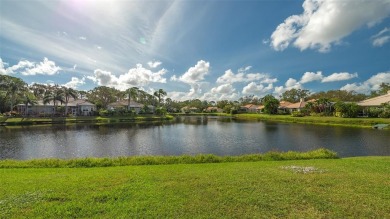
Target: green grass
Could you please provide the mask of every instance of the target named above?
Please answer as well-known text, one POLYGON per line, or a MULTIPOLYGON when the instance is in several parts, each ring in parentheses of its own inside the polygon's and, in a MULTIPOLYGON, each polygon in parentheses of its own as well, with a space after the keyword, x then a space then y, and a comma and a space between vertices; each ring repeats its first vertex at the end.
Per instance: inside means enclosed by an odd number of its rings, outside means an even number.
POLYGON ((234 118, 241 120, 246 120, 269 121, 283 122, 296 123, 301 123, 321 125, 347 126, 352 127, 357 127, 370 128, 376 124, 390 124, 390 118, 351 118, 329 117, 312 116, 298 117, 293 117, 290 115, 278 115, 256 114, 236 114, 234 118))
POLYGON ((0 169, 0 218, 390 218, 390 170, 390 157, 358 157, 356 158, 280 161, 243 162, 201 164, 187 164, 132 166, 89 168, 34 168, 0 169))
POLYGON ((205 155, 202 154, 194 156, 185 155, 177 156, 139 156, 110 158, 82 158, 65 160, 61 159, 39 159, 22 161, 18 160, 0 160, 0 168, 59 168, 57 167, 66 168, 73 168, 86 167, 88 168, 95 167, 124 166, 135 165, 155 165, 178 164, 188 164, 211 163, 237 162, 260 161, 296 160, 313 159, 332 159, 339 158, 335 152, 325 149, 318 149, 307 152, 295 152, 291 151, 287 152, 270 152, 263 154, 253 154, 237 156, 218 156, 209 154, 205 155))
POLYGON ((53 118, 6 118, 1 121, 8 125, 31 125, 52 124, 61 124, 84 123, 95 123, 99 124, 110 123, 126 123, 154 121, 160 121, 173 119, 173 116, 169 115, 164 116, 148 115, 139 115, 137 116, 120 116, 106 117, 96 116, 74 117, 66 117, 68 118, 63 117, 53 118))

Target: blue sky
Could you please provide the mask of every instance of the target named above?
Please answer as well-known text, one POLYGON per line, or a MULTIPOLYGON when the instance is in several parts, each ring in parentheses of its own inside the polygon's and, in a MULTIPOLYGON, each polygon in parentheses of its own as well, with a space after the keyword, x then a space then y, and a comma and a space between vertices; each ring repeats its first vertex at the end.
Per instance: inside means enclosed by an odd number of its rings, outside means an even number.
POLYGON ((54 83, 82 90, 88 90, 100 85, 108 86, 123 90, 135 86, 150 92, 161 88, 167 91, 169 97, 178 100, 199 98, 208 100, 235 99, 247 95, 263 96, 267 94, 278 95, 291 88, 307 89, 313 92, 335 89, 353 90, 364 94, 377 89, 381 82, 390 83, 390 0, 272 0, 247 1, 221 0, 199 1, 193 0, 183 1, 67 0, 0 0, 0 73, 22 78, 28 83, 54 83))

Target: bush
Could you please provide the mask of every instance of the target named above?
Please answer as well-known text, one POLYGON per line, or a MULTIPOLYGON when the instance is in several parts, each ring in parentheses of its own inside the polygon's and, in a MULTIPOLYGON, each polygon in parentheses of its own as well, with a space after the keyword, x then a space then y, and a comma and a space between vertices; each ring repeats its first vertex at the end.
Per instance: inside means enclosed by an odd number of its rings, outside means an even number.
POLYGON ((305 115, 303 112, 295 111, 291 113, 291 116, 294 117, 304 117, 305 115))

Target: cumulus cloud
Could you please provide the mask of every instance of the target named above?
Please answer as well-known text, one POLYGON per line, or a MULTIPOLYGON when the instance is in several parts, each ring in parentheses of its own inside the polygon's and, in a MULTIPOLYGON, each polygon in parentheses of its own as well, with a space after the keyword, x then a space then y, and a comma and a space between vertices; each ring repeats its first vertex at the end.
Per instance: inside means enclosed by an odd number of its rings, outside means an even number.
POLYGON ((189 68, 188 71, 178 78, 175 77, 177 76, 173 76, 172 78, 189 84, 193 84, 204 80, 204 77, 209 73, 210 63, 203 60, 199 60, 195 66, 189 68))
POLYGON ((239 96, 232 84, 223 84, 213 88, 208 92, 204 93, 204 95, 199 99, 210 100, 233 100, 238 98, 239 96))
POLYGON ((53 75, 57 73, 61 70, 62 70, 60 67, 56 66, 55 62, 51 61, 47 58, 45 57, 43 61, 37 64, 37 63, 26 60, 22 60, 18 62, 18 64, 9 67, 5 69, 3 64, 2 68, 0 65, 0 71, 4 74, 15 74, 19 73, 27 76, 40 74, 43 75, 53 75))
POLYGON ((347 72, 343 72, 341 73, 334 73, 328 76, 323 78, 322 81, 323 82, 333 82, 338 81, 349 80, 358 77, 358 75, 359 74, 355 73, 352 74, 347 72))
POLYGON ((156 68, 162 64, 162 62, 158 61, 153 61, 155 62, 150 61, 147 63, 150 68, 156 68))
POLYGON ((305 11, 299 15, 293 15, 289 17, 282 23, 278 26, 271 36, 271 46, 278 51, 282 51, 292 44, 301 50, 309 49, 316 49, 322 52, 329 51, 332 45, 339 43, 343 38, 349 35, 354 31, 365 25, 372 26, 380 22, 389 15, 390 9, 390 2, 387 0, 345 0, 341 1, 327 0, 305 0, 302 6, 305 11))
POLYGON ((260 83, 273 83, 277 82, 277 78, 270 78, 269 74, 261 73, 245 73, 252 68, 249 65, 248 67, 242 68, 239 69, 237 74, 236 74, 230 69, 225 71, 225 72, 222 76, 218 77, 216 82, 219 84, 234 83, 247 82, 256 81, 260 81, 260 83))
POLYGON ((243 88, 242 94, 254 94, 263 95, 267 93, 273 89, 273 84, 268 84, 268 86, 264 86, 263 84, 257 84, 254 82, 252 82, 243 88))
POLYGON ((85 84, 85 77, 81 78, 81 79, 76 77, 72 77, 71 79, 72 80, 68 82, 63 85, 64 86, 70 88, 76 89, 81 85, 85 84))
POLYGON ((0 59, 0 74, 5 75, 6 74, 5 65, 1 58, 0 59))
POLYGON ((318 73, 310 72, 305 72, 300 81, 301 85, 302 84, 314 81, 319 81, 323 79, 323 76, 321 71, 316 72, 318 73))
POLYGON ((86 40, 87 38, 83 36, 80 36, 79 39, 82 40, 86 40))
POLYGON ((96 69, 94 72, 94 76, 88 76, 87 78, 93 81, 101 86, 105 86, 114 87, 120 90, 124 90, 130 87, 137 86, 135 87, 147 85, 151 83, 166 83, 166 78, 162 77, 168 72, 164 69, 154 72, 148 69, 144 68, 141 64, 137 64, 135 68, 131 68, 127 73, 117 76, 108 71, 104 71, 100 69, 96 69))
POLYGON ((385 28, 377 34, 371 37, 373 46, 377 47, 381 47, 382 46, 390 41, 390 28, 385 28))
POLYGON ((369 93, 370 91, 374 91, 379 89, 381 83, 390 83, 390 72, 383 72, 372 76, 372 77, 362 83, 356 83, 348 84, 340 88, 340 90, 353 91, 355 91, 361 93, 369 93))
POLYGON ((296 79, 290 78, 285 82, 285 85, 283 86, 279 86, 275 87, 274 93, 278 94, 279 95, 288 90, 295 89, 303 89, 303 88, 300 82, 299 83, 296 79))

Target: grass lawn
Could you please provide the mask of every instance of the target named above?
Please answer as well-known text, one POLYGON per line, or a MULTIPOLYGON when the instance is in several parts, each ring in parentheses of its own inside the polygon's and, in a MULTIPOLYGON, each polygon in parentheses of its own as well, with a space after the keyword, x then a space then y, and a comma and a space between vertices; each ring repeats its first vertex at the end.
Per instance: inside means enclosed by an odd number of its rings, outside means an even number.
POLYGON ((0 117, 0 122, 4 122, 7 125, 33 125, 46 124, 69 123, 114 123, 131 122, 154 121, 168 120, 174 118, 169 115, 164 116, 148 115, 139 115, 137 116, 118 116, 106 117, 96 116, 74 117, 42 118, 37 118, 33 117, 21 118, 22 117, 14 118, 7 118, 1 119, 0 117))
POLYGON ((351 118, 329 117, 312 116, 298 117, 293 117, 290 115, 279 115, 257 114, 237 114, 233 116, 237 119, 244 120, 272 121, 282 122, 303 123, 307 123, 321 125, 329 125, 344 126, 361 127, 370 128, 376 124, 390 124, 390 118, 351 118))
POLYGON ((0 218, 168 218, 335 218, 390 218, 390 157, 358 157, 356 158, 276 161, 243 162, 196 164, 184 164, 83 168, 0 168, 0 218))

